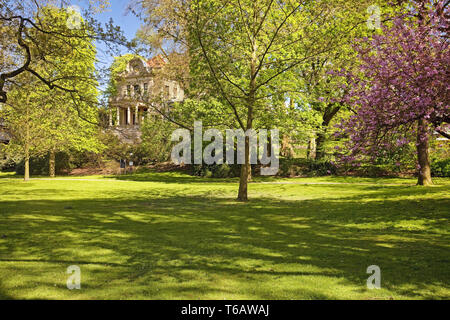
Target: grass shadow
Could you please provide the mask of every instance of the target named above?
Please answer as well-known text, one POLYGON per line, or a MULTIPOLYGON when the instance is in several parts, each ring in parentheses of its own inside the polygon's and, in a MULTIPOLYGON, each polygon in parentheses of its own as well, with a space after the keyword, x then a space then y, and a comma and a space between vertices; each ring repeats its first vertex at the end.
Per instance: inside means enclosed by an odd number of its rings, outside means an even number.
MULTIPOLYGON (((330 195, 314 199, 291 200, 265 196, 245 204, 239 203, 227 196, 164 194, 137 196, 134 190, 111 191, 109 195, 97 194, 95 198, 86 198, 74 200, 28 200, 0 202, 0 235, 7 235, 0 242, 0 270, 10 270, 10 264, 32 277, 40 277, 27 267, 29 263, 65 265, 69 263, 87 265, 91 279, 91 297, 101 293, 111 297, 154 298, 209 298, 232 297, 256 299, 337 298, 372 297, 365 288, 366 268, 370 265, 379 265, 383 273, 384 294, 412 298, 448 298, 450 273, 448 255, 449 243, 448 222, 450 202, 448 198, 433 198, 445 191, 445 187, 428 188, 360 186, 358 194, 336 197, 331 196, 336 187, 310 186, 330 195), (114 283, 114 287, 108 286, 107 281, 114 283)), ((163 182, 167 176, 157 176, 150 181, 163 182)), ((175 176, 170 183, 183 183, 184 179, 175 176)), ((14 293, 19 297, 21 292, 18 288, 14 293)), ((355 186, 338 187, 351 189, 355 186)))

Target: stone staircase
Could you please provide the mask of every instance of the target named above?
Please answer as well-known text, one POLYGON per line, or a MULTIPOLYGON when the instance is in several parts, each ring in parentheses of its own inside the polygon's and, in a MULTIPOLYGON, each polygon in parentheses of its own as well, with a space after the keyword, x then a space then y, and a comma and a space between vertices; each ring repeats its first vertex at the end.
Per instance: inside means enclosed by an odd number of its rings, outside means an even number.
POLYGON ((141 138, 141 134, 140 127, 139 125, 131 125, 127 126, 119 126, 111 128, 110 129, 113 134, 119 138, 121 142, 131 144, 138 142, 140 142, 141 138))

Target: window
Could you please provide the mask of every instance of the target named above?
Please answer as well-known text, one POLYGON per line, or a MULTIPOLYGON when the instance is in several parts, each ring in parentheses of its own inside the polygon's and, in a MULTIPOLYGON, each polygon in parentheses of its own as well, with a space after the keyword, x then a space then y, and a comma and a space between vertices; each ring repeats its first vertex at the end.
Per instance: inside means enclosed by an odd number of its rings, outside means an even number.
POLYGON ((174 86, 174 91, 173 95, 174 93, 173 97, 176 99, 178 96, 178 87, 176 86, 174 86))
POLYGON ((127 85, 127 95, 130 96, 131 94, 131 85, 127 85))
POLYGON ((170 89, 169 85, 166 85, 165 88, 164 94, 166 98, 169 98, 170 96, 170 89))
POLYGON ((134 85, 134 94, 135 96, 140 95, 141 91, 140 93, 140 86, 138 85, 134 85))
POLYGON ((144 83, 144 93, 147 94, 148 92, 148 83, 144 83))

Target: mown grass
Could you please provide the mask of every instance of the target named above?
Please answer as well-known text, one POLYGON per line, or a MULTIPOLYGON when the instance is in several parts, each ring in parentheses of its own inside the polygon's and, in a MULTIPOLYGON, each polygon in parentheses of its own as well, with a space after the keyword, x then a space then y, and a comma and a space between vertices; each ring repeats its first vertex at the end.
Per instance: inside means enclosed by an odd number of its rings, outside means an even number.
POLYGON ((250 203, 236 203, 237 184, 235 179, 221 180, 196 178, 178 173, 146 173, 129 176, 68 180, 36 180, 26 183, 7 175, 0 178, 0 298, 7 299, 362 299, 450 299, 450 258, 449 253, 450 179, 438 180, 439 185, 429 188, 416 187, 413 179, 314 178, 300 179, 258 179, 249 186, 250 203), (366 268, 371 265, 379 265, 382 273, 382 290, 368 290, 366 268), (78 264, 82 273, 82 290, 68 290, 66 268, 78 264))

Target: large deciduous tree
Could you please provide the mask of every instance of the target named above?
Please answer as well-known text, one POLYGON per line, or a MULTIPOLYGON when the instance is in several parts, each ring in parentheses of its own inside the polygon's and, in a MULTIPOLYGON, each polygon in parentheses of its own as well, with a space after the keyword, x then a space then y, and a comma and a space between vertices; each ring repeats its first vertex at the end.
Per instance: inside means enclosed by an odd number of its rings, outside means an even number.
POLYGON ((356 47, 361 61, 360 73, 349 75, 349 91, 348 100, 356 114, 343 123, 344 131, 350 136, 351 150, 350 160, 367 154, 376 155, 389 148, 397 148, 410 142, 413 136, 417 147, 418 185, 428 185, 432 184, 428 151, 428 143, 431 132, 436 131, 449 138, 447 127, 450 119, 449 106, 449 88, 450 78, 448 70, 450 63, 450 55, 446 30, 448 30, 448 21, 444 15, 428 7, 419 6, 413 17, 407 16, 399 17, 389 26, 385 26, 382 34, 374 36, 372 40, 362 39, 356 47))
MULTIPOLYGON (((80 32, 77 37, 62 38, 54 37, 49 34, 30 29, 28 33, 37 41, 46 43, 46 50, 53 53, 46 56, 45 61, 35 60, 30 64, 39 77, 35 76, 32 72, 23 72, 14 77, 14 83, 9 92, 10 98, 4 105, 2 112, 7 128, 13 136, 11 146, 21 146, 25 160, 25 180, 29 179, 29 161, 30 155, 40 155, 48 152, 50 156, 50 175, 55 176, 55 153, 59 151, 66 151, 70 149, 96 151, 100 145, 96 138, 97 108, 97 94, 95 72, 95 62, 96 50, 89 37, 82 37, 80 32), (70 91, 62 90, 53 91, 38 77, 58 79, 58 83, 65 88, 70 88, 70 91)), ((40 8, 39 16, 43 24, 51 23, 47 30, 65 30, 69 12, 65 10, 50 6, 40 8)), ((30 52, 32 56, 39 55, 38 48, 33 47, 30 52)))
POLYGON ((356 50, 353 47, 353 41, 359 38, 368 37, 379 32, 379 28, 382 23, 390 20, 404 10, 404 3, 393 4, 392 0, 378 0, 359 8, 358 16, 367 18, 367 23, 357 24, 346 33, 341 35, 339 39, 340 43, 334 50, 327 52, 316 58, 299 70, 299 79, 303 84, 301 99, 310 104, 312 109, 320 116, 320 121, 312 133, 310 146, 312 147, 309 153, 308 157, 320 160, 324 158, 327 154, 327 144, 329 137, 329 128, 331 124, 343 111, 348 112, 344 99, 347 93, 345 86, 345 80, 331 71, 338 69, 354 70, 358 68, 358 59, 356 50))
POLYGON ((11 138, 10 143, 5 147, 8 151, 22 156, 24 160, 24 180, 27 181, 30 179, 30 158, 33 156, 39 156, 45 154, 45 149, 42 147, 46 138, 42 129, 40 121, 45 115, 45 111, 40 104, 42 101, 39 97, 39 92, 37 85, 39 81, 28 76, 23 75, 16 78, 16 83, 20 84, 23 91, 14 90, 10 91, 10 98, 8 103, 3 105, 0 109, 0 116, 7 124, 7 131, 11 138))
MULTIPOLYGON (((56 89, 70 93, 74 100, 79 92, 72 88, 65 85, 64 81, 76 79, 78 74, 73 74, 64 76, 41 72, 42 69, 58 69, 63 65, 52 62, 60 53, 57 47, 49 46, 49 43, 64 43, 65 47, 70 46, 73 51, 77 50, 75 39, 93 41, 103 41, 112 48, 114 44, 122 44, 126 42, 119 28, 114 26, 111 22, 104 27, 94 19, 95 13, 102 10, 109 0, 84 0, 85 10, 80 13, 73 10, 69 14, 63 24, 58 23, 59 16, 48 16, 47 7, 57 2, 52 0, 26 0, 22 1, 10 0, 0 0, 0 31, 2 31, 0 62, 0 103, 7 103, 8 93, 14 86, 14 79, 23 73, 29 73, 45 84, 50 89, 56 89), (41 65, 41 70, 36 69, 36 64, 41 65)), ((71 3, 65 0, 58 1, 60 8, 68 8, 71 3)))
MULTIPOLYGON (((340 39, 357 25, 366 23, 366 9, 372 3, 368 1, 297 1, 291 0, 283 1, 263 0, 259 1, 243 0, 195 0, 191 1, 171 0, 169 6, 164 5, 162 1, 150 0, 143 2, 149 10, 149 17, 160 16, 156 19, 149 19, 154 22, 153 31, 157 36, 161 31, 163 37, 154 37, 158 43, 174 43, 174 49, 184 48, 184 52, 188 57, 190 72, 192 81, 204 81, 222 102, 224 117, 232 117, 236 126, 244 131, 268 125, 263 121, 270 115, 275 118, 279 113, 279 108, 273 108, 274 97, 282 97, 291 92, 300 92, 301 84, 296 80, 297 70, 318 56, 336 49, 341 43, 340 39)), ((249 138, 245 144, 245 163, 242 167, 238 197, 239 201, 247 201, 248 178, 250 169, 249 152, 249 138)))

